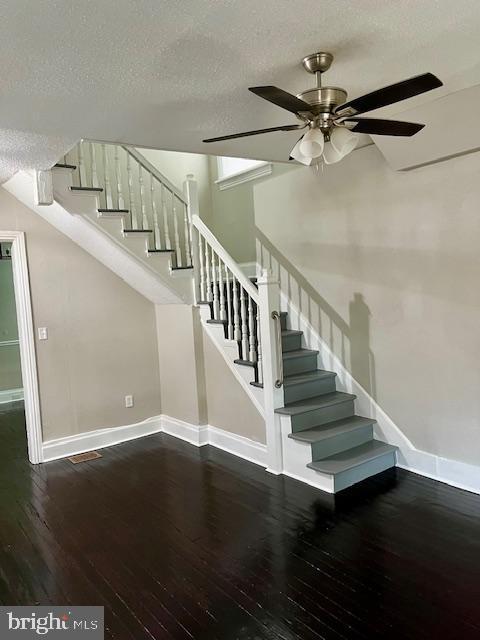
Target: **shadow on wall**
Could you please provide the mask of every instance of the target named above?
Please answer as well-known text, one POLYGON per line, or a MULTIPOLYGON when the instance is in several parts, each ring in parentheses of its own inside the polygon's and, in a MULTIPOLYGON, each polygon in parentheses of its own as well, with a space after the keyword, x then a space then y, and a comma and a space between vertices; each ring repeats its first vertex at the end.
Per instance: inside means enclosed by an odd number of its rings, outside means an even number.
MULTIPOLYGON (((335 356, 372 398, 376 400, 376 384, 374 355, 370 347, 370 310, 362 294, 356 292, 349 304, 349 319, 347 323, 312 286, 287 258, 282 254, 260 230, 256 227, 257 260, 261 267, 271 270, 279 279, 282 295, 287 301, 287 310, 296 311, 307 320, 312 332, 320 336, 335 356)), ((305 338, 308 346, 314 342, 305 331, 305 338)))

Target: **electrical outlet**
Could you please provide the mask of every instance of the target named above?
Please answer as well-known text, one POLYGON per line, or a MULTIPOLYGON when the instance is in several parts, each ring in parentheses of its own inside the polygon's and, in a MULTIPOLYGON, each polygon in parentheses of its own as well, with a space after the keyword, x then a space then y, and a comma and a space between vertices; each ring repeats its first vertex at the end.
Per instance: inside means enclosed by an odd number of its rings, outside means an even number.
POLYGON ((48 331, 46 327, 39 327, 38 330, 38 339, 41 340, 48 340, 48 331))
POLYGON ((125 406, 126 408, 130 408, 134 406, 134 400, 133 395, 126 395, 125 398, 125 406))

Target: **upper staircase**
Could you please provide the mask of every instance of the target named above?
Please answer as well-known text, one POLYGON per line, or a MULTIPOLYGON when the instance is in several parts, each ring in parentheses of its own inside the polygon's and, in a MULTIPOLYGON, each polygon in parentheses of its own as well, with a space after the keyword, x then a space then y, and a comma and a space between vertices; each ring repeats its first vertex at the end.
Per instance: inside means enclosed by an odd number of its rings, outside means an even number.
POLYGON ((374 438, 375 419, 355 414, 355 395, 336 390, 336 373, 319 368, 319 351, 309 349, 302 331, 288 328, 288 314, 280 311, 279 285, 265 274, 258 278, 248 278, 200 218, 196 182, 188 175, 182 192, 134 148, 82 141, 56 164, 51 173, 53 196, 53 207, 36 206, 27 191, 28 176, 16 176, 3 186, 118 274, 155 304, 185 303, 198 305, 204 328, 266 422, 268 468, 275 473, 283 472, 332 493, 396 465, 396 447, 374 438))

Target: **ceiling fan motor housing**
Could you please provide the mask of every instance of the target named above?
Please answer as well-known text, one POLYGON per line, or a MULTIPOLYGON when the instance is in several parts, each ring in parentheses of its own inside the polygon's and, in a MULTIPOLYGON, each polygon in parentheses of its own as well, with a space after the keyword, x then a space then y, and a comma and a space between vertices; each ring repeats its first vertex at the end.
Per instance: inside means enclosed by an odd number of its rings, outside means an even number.
POLYGON ((347 93, 344 89, 336 87, 322 87, 320 88, 313 88, 305 91, 297 95, 298 98, 311 105, 311 113, 315 116, 315 125, 322 129, 329 130, 333 123, 333 114, 335 107, 346 102, 347 98, 347 93))

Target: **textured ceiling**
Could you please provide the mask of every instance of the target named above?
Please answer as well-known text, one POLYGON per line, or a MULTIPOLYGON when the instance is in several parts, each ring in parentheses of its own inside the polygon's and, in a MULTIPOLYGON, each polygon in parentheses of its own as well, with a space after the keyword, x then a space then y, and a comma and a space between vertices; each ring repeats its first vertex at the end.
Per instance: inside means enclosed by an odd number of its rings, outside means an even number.
MULTIPOLYGON (((83 0, 75 2, 47 0, 13 0, 1 2, 0 41, 1 76, 0 91, 0 178, 21 167, 47 168, 65 148, 81 137, 166 149, 283 160, 299 134, 281 133, 211 145, 202 144, 203 137, 296 122, 293 116, 247 92, 248 85, 274 84, 294 93, 313 85, 313 79, 298 64, 303 55, 322 49, 335 53, 334 66, 325 77, 326 83, 345 87, 351 97, 428 70, 438 75, 447 86, 436 91, 437 95, 480 82, 478 47, 480 16, 478 0, 361 0, 209 0, 136 0, 83 0)), ((422 102, 421 96, 405 103, 402 109, 422 102)))

